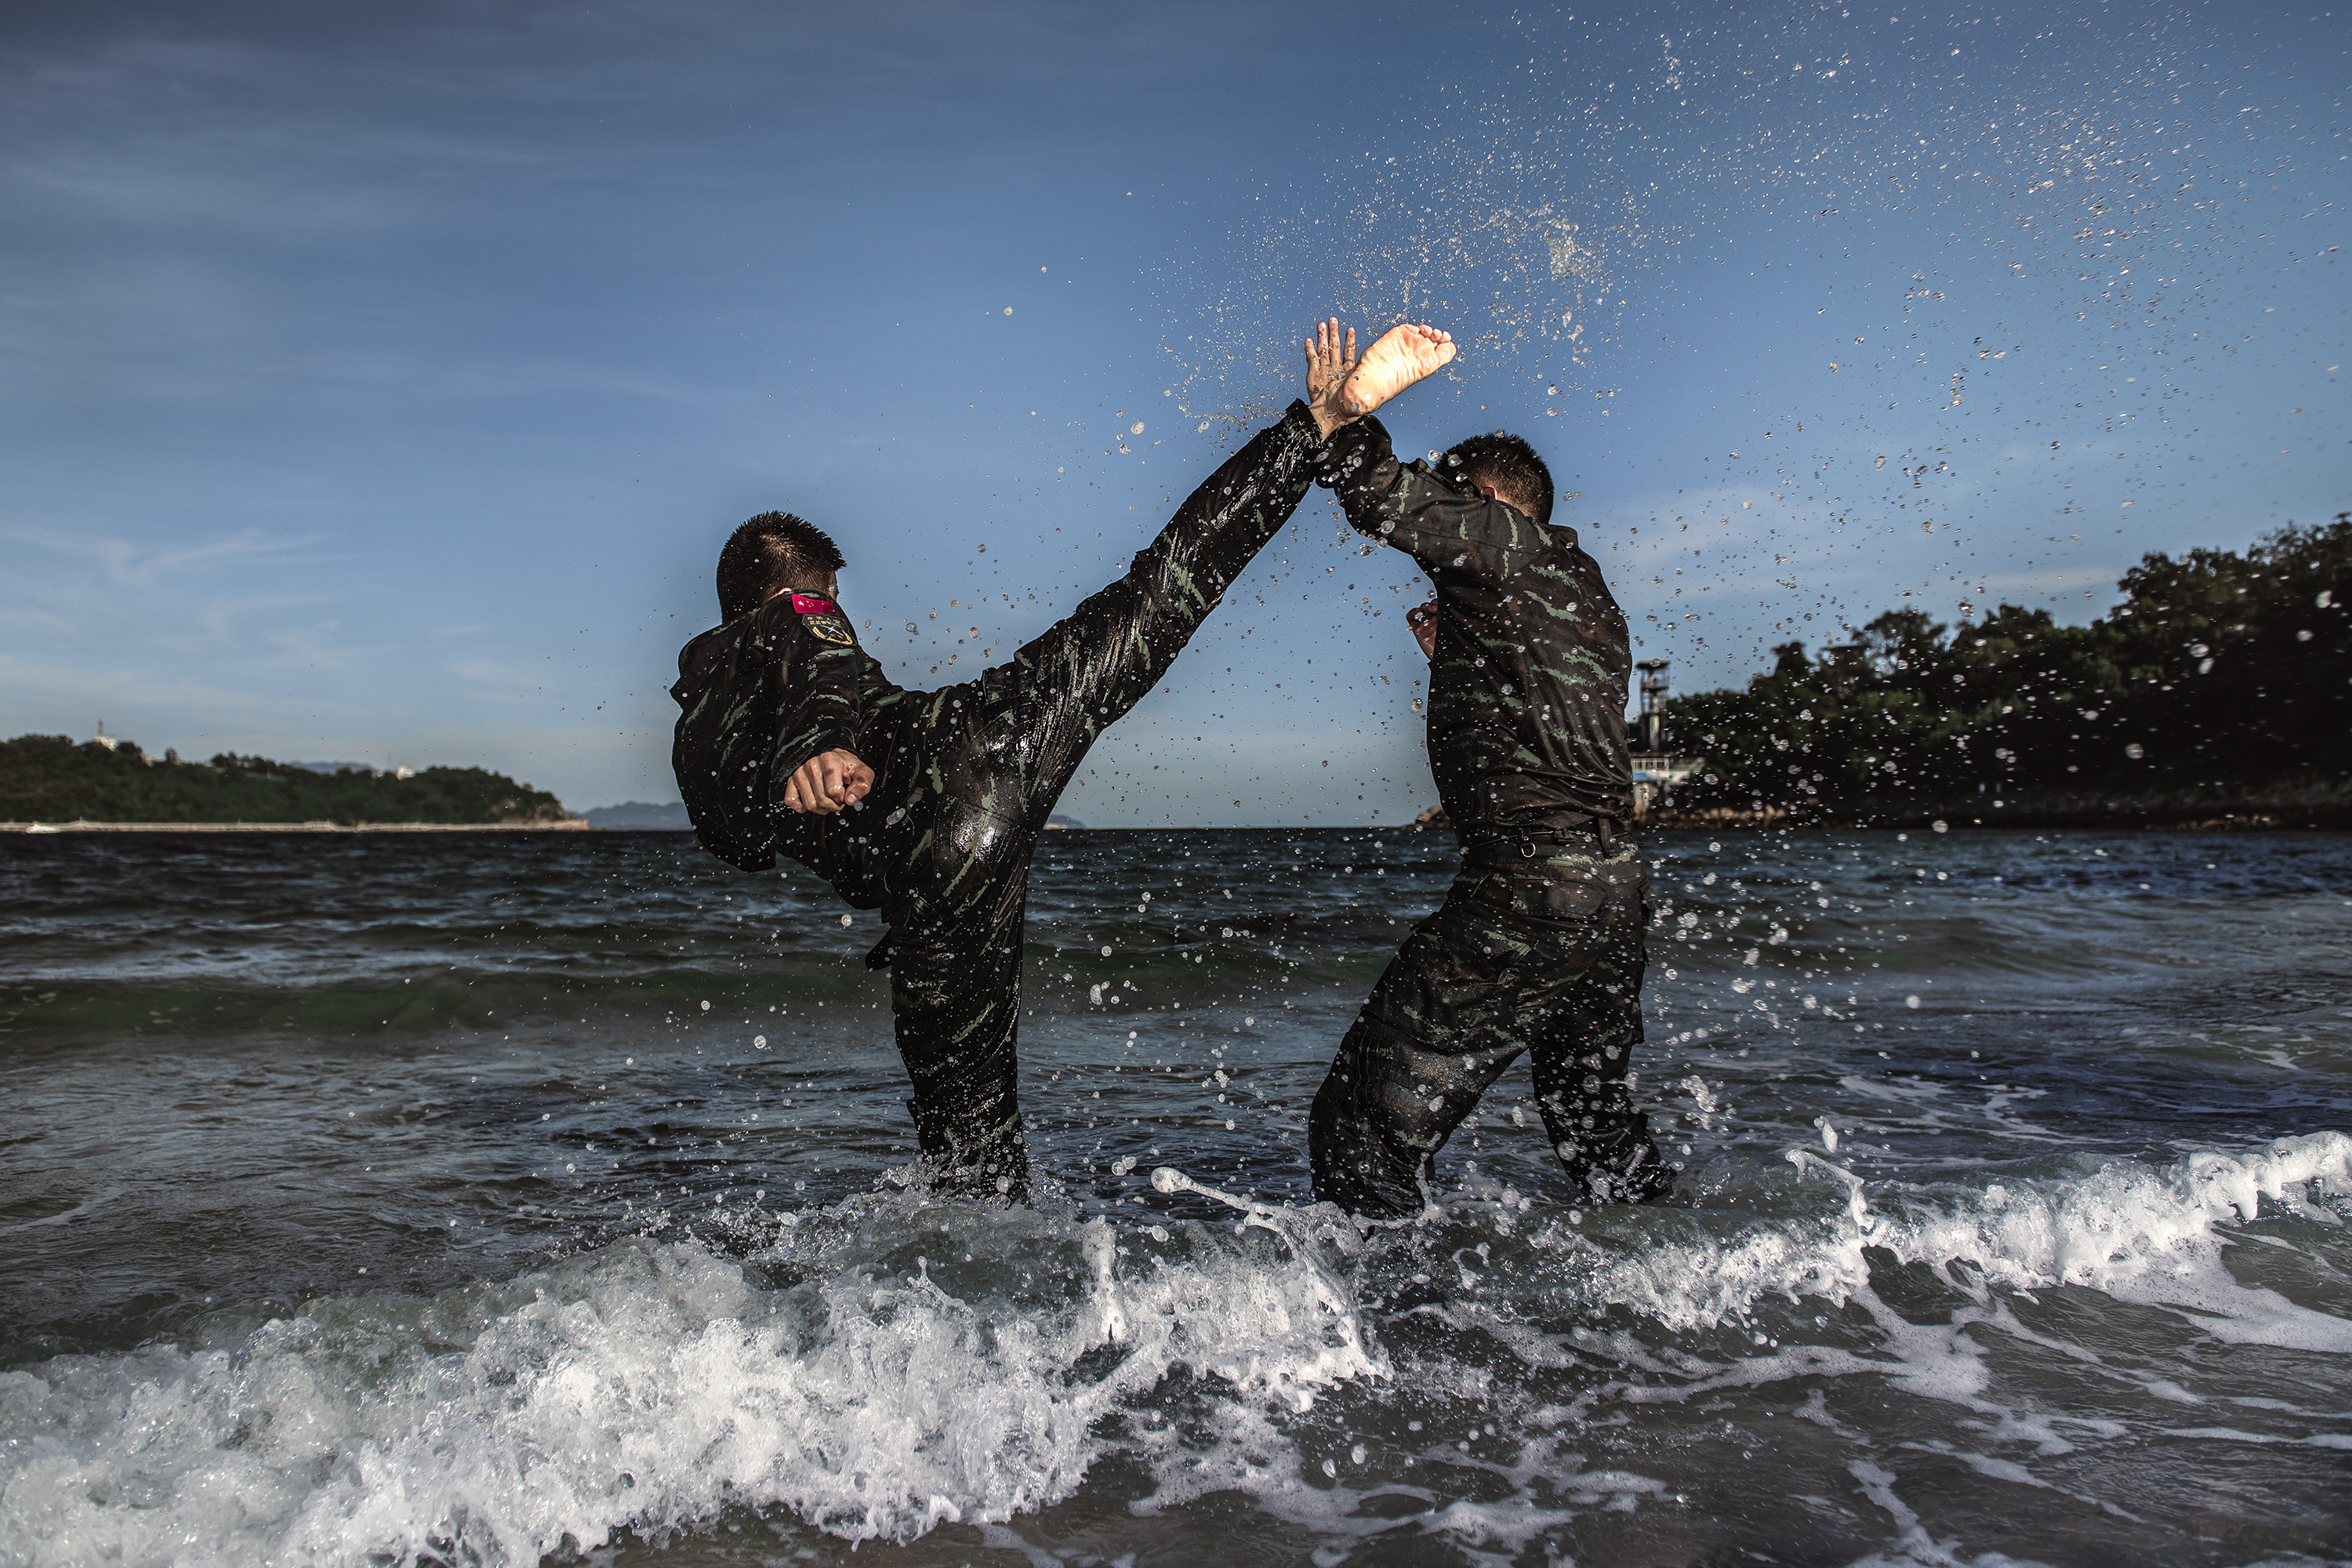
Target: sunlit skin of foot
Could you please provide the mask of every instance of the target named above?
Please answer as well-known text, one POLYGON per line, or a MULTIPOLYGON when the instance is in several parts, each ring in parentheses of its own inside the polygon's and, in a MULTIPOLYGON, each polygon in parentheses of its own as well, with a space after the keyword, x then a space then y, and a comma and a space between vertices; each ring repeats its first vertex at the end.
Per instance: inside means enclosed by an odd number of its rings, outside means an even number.
POLYGON ((1372 412, 1402 391, 1450 363, 1456 352, 1449 333, 1424 325, 1406 324, 1391 329, 1366 350, 1340 390, 1339 398, 1346 417, 1353 417, 1372 412))

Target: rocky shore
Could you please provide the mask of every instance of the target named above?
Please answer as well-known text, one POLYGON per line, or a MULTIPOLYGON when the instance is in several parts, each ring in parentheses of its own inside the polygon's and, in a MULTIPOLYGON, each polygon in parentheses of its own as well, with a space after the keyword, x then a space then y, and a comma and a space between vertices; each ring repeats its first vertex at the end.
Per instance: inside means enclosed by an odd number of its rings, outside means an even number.
POLYGON ((289 834, 556 832, 593 830, 585 818, 567 817, 546 820, 519 820, 482 823, 371 823, 343 824, 328 821, 226 823, 186 822, 103 822, 81 820, 64 822, 0 822, 0 833, 47 835, 63 833, 168 833, 184 834, 268 833, 289 834))
MULTIPOLYGON (((2191 831, 2296 829, 2352 830, 2352 784, 2321 784, 2256 793, 2040 794, 1994 799, 1977 797, 1850 809, 1830 803, 1791 806, 1677 808, 1670 804, 1638 819, 1640 827, 1667 829, 1915 827, 1976 828, 2134 828, 2191 831)), ((1444 829, 1451 827, 1443 807, 1431 807, 1405 828, 1444 829)))

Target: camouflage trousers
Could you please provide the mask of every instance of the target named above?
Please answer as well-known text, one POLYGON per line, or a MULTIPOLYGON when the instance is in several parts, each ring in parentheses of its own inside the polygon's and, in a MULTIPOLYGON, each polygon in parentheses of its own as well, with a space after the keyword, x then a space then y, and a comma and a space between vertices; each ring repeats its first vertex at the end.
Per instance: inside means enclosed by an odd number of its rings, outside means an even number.
POLYGON ((1024 1194, 1029 1167, 1017 1097, 1017 1043, 1026 885, 1032 851, 1055 804, 1098 734, 1149 693, 1238 575, 1289 518, 1307 490, 1316 429, 1300 404, 1282 422, 1263 432, 1192 495, 1126 573, 1014 656, 971 682, 921 696, 925 762, 908 800, 866 802, 862 810, 898 811, 920 826, 883 903, 892 931, 869 962, 890 968, 896 1038, 909 1075, 919 1145, 941 1188, 980 1195, 1024 1194))
POLYGON ((1635 844, 1621 838, 1609 852, 1568 852, 1513 863, 1474 855, 1436 913, 1419 923, 1377 982, 1314 1101, 1308 1139, 1316 1195, 1358 1213, 1388 1218, 1418 1211, 1434 1156, 1487 1089, 1522 1052, 1531 1055, 1538 1107, 1554 1152, 1595 1202, 1638 1201, 1662 1194, 1673 1180, 1650 1136, 1647 1116, 1633 1107, 1624 1079, 1643 1033, 1640 994, 1650 904, 1646 866, 1635 844))

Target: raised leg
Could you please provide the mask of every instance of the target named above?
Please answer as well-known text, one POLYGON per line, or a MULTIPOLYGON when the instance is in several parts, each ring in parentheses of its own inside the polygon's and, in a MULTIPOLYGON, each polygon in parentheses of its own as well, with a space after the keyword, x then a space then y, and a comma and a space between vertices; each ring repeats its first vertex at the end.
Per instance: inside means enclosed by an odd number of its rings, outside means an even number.
POLYGON ((1093 739, 1150 690, 1243 570, 1292 514, 1308 486, 1317 433, 1302 404, 1278 425, 1262 433, 1194 492, 1127 573, 1015 656, 967 686, 934 694, 934 806, 893 891, 889 955, 897 1037, 915 1090, 910 1103, 924 1155, 937 1167, 941 1188, 977 1196, 1024 1196, 1028 1166, 1018 1111, 1016 1045, 1024 907, 1029 851, 1093 739))
POLYGON ((1128 572, 1017 653, 1013 662, 982 677, 994 731, 1018 770, 1024 795, 1023 822, 1033 831, 1040 829, 1095 738, 1151 690, 1235 580, 1290 517, 1311 484, 1311 457, 1320 439, 1304 404, 1295 404, 1280 423, 1262 432, 1188 497, 1159 536, 1134 558, 1128 572))
POLYGON ((1342 411, 1351 416, 1370 413, 1453 360, 1456 351, 1448 333, 1424 325, 1404 324, 1391 329, 1366 349, 1339 392, 1342 411))

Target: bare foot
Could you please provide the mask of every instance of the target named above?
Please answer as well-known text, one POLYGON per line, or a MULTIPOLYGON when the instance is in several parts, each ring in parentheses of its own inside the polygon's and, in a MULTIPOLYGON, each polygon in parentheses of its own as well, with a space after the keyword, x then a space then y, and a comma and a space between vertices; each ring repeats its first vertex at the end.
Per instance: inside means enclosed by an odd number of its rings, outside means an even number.
POLYGON ((1307 365, 1306 381, 1308 405, 1325 437, 1350 417, 1339 405, 1339 390, 1358 363, 1354 329, 1346 329, 1343 341, 1339 321, 1334 318, 1318 323, 1316 336, 1304 343, 1307 365))
POLYGON ((1366 350, 1342 390, 1340 401, 1350 416, 1372 412, 1411 385, 1431 374, 1454 358, 1455 351, 1449 333, 1424 325, 1406 324, 1391 329, 1366 350))

